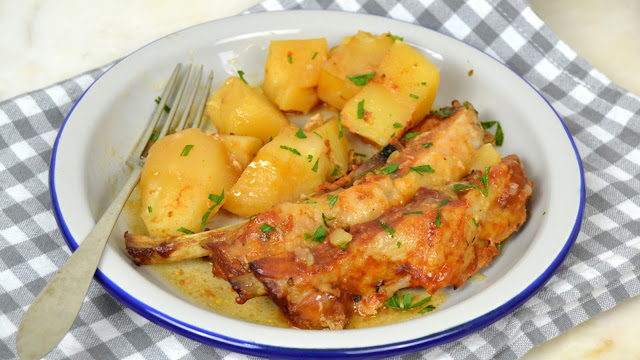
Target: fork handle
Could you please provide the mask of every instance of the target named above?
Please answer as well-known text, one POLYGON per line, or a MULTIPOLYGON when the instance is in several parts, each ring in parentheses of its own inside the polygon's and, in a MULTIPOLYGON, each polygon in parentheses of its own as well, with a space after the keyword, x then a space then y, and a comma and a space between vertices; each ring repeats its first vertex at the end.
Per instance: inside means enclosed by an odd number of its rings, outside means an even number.
POLYGON ((36 298, 22 319, 17 335, 16 345, 18 353, 21 359, 40 359, 56 347, 71 327, 81 307, 111 232, 128 198, 140 179, 141 167, 135 166, 124 186, 93 229, 67 261, 57 272, 36 298))

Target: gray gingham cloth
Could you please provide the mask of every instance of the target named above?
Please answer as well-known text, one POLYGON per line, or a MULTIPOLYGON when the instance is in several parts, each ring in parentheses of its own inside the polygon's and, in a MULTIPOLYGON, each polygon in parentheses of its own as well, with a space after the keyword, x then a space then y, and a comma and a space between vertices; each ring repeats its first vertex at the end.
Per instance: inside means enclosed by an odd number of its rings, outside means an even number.
MULTIPOLYGON (((501 60, 536 87, 560 114, 573 136, 584 164, 587 197, 582 228, 574 247, 559 270, 540 292, 511 314, 486 328, 457 341, 404 357, 408 359, 516 359, 534 346, 551 339, 572 327, 640 293, 640 195, 640 99, 614 84, 569 48, 521 0, 425 1, 287 1, 268 0, 248 12, 274 11, 286 9, 325 9, 360 12, 389 17, 430 28, 466 42, 501 60)), ((52 211, 47 179, 52 145, 66 115, 85 89, 105 70, 107 66, 50 87, 0 103, 0 359, 16 358, 15 341, 20 320, 31 302, 70 254, 57 226, 52 211)), ((47 358, 104 359, 164 359, 241 358, 245 356, 203 345, 161 328, 124 307, 94 282, 82 309, 70 332, 47 358)))

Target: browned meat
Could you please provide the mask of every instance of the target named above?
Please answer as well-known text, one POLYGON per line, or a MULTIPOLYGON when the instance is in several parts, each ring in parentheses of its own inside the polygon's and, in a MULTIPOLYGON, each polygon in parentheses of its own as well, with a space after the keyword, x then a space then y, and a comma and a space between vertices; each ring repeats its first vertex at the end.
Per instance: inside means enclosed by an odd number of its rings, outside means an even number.
POLYGON ((417 135, 404 142, 402 150, 395 152, 389 156, 384 167, 375 169, 356 180, 353 186, 321 194, 305 201, 280 204, 252 219, 248 224, 223 236, 223 240, 204 245, 211 253, 214 265, 214 274, 229 280, 241 297, 237 300, 242 302, 261 293, 250 293, 245 290, 257 288, 247 282, 247 277, 242 275, 250 273, 249 263, 256 260, 288 252, 300 248, 311 248, 318 245, 332 229, 349 229, 354 225, 374 219, 393 206, 403 205, 412 198, 420 187, 438 186, 452 180, 457 180, 468 173, 474 151, 483 144, 484 135, 475 111, 469 104, 457 104, 450 110, 452 115, 443 120, 440 116, 429 117, 414 131, 417 135))
POLYGON ((522 225, 526 219, 526 207, 534 185, 527 177, 518 158, 513 155, 504 158, 502 162, 492 167, 488 175, 488 188, 483 185, 483 172, 474 172, 465 179, 463 184, 476 186, 453 190, 453 183, 435 190, 420 189, 413 200, 405 206, 391 208, 375 220, 352 226, 350 232, 352 239, 344 248, 326 241, 318 247, 297 249, 283 254, 264 258, 251 262, 250 266, 254 274, 265 286, 268 294, 296 327, 308 329, 343 329, 351 314, 372 315, 398 290, 404 288, 423 287, 430 293, 447 286, 460 286, 473 274, 487 265, 499 252, 496 246, 522 225))

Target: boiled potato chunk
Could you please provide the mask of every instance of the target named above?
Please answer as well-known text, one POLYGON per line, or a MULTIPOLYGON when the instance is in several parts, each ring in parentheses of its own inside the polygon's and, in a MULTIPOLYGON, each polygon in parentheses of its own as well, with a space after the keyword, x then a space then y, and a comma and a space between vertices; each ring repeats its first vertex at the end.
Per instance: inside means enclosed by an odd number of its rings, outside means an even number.
POLYGON ((318 185, 322 184, 332 172, 334 167, 327 154, 329 152, 324 140, 310 132, 304 133, 305 139, 297 136, 299 129, 291 125, 282 129, 279 135, 260 149, 253 160, 244 171, 229 193, 224 208, 237 215, 247 217, 267 210, 276 204, 287 201, 296 200, 314 193, 318 185))
POLYGON ((222 141, 229 154, 232 163, 238 174, 240 174, 253 159, 259 150, 264 144, 262 140, 256 137, 235 135, 218 135, 222 141))
POLYGON ((501 156, 492 144, 485 144, 475 151, 471 162, 470 169, 484 171, 486 167, 492 166, 498 164, 501 160, 501 156))
POLYGON ((271 41, 265 67, 265 74, 263 88, 266 95, 283 111, 295 111, 306 113, 319 101, 316 92, 321 65, 326 61, 328 46, 326 39, 319 38, 317 39, 291 40, 277 40, 271 41))
POLYGON ((387 144, 391 136, 403 134, 404 130, 422 119, 430 110, 439 85, 439 73, 437 68, 419 52, 402 41, 397 40, 382 60, 373 78, 359 93, 346 103, 341 112, 342 120, 351 132, 358 134, 381 146, 387 144))
POLYGON ((334 164, 334 168, 331 173, 330 180, 334 180, 347 174, 350 159, 349 156, 350 146, 346 137, 340 128, 341 126, 338 119, 336 118, 321 125, 313 130, 313 134, 317 136, 321 136, 324 140, 328 140, 330 145, 330 158, 334 164))
POLYGON ((209 212, 205 221, 219 210, 225 199, 222 200, 221 204, 210 210, 214 203, 209 198, 210 194, 221 196, 223 188, 227 194, 239 175, 234 169, 222 142, 213 135, 195 128, 185 130, 159 139, 151 148, 141 174, 140 186, 142 211, 141 216, 150 235, 157 236, 178 235, 189 231, 196 232, 202 230, 203 216, 209 212))
POLYGON ((289 123, 284 114, 258 89, 253 88, 238 77, 233 76, 228 78, 222 86, 212 94, 207 103, 207 112, 212 122, 220 134, 231 134, 257 137, 264 142, 277 135, 282 127, 289 123))
POLYGON ((318 96, 321 100, 338 109, 342 109, 345 103, 362 89, 346 76, 369 74, 375 72, 385 54, 389 51, 394 41, 390 34, 375 35, 359 30, 356 35, 343 38, 342 42, 330 51, 328 60, 322 65, 317 90, 318 96))

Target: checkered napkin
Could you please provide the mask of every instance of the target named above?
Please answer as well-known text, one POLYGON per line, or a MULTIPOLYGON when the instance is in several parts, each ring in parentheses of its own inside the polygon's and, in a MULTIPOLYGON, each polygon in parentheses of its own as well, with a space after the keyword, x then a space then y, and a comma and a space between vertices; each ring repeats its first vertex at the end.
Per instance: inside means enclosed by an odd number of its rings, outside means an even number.
MULTIPOLYGON (((553 338, 564 331, 640 293, 640 195, 640 99, 612 83, 555 36, 522 0, 427 1, 344 0, 340 1, 287 1, 267 0, 249 11, 256 12, 289 9, 326 9, 359 12, 389 17, 430 28, 466 42, 501 60, 536 87, 560 114, 573 136, 584 164, 587 194, 583 225, 575 245, 562 266, 541 291, 516 311, 485 329, 454 342, 402 358, 449 359, 513 359, 521 356, 534 346, 553 338)), ((18 325, 27 307, 69 255, 52 213, 47 181, 49 160, 56 135, 73 104, 107 66, 50 87, 0 103, 0 328, 0 359, 16 358, 15 342, 18 325)), ((68 358, 84 359, 139 358, 166 359, 239 358, 245 357, 200 344, 161 328, 124 307, 94 282, 79 316, 70 332, 50 355, 51 359, 68 358)))

